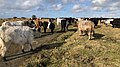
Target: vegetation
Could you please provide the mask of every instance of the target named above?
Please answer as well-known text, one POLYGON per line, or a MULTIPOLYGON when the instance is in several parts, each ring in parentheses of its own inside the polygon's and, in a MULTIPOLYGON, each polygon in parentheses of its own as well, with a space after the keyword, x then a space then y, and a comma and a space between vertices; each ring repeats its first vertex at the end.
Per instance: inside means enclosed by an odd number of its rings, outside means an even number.
POLYGON ((26 17, 21 17, 22 19, 26 19, 26 17))
MULTIPOLYGON (((107 27, 103 25, 95 29, 95 32, 93 40, 88 40, 88 36, 80 36, 79 37, 78 32, 74 32, 76 28, 70 27, 69 28, 70 30, 57 37, 56 39, 51 42, 48 42, 51 44, 46 46, 48 47, 44 47, 44 49, 43 49, 36 54, 32 55, 29 59, 25 60, 22 65, 19 66, 22 67, 120 67, 120 29, 118 28, 113 28, 109 26, 107 27), (52 49, 49 49, 50 48, 52 49)), ((3 19, 0 19, 0 23, 1 23, 6 20, 3 19)), ((57 30, 59 29, 54 29, 57 30)))
POLYGON ((32 18, 35 19, 37 18, 36 15, 32 15, 32 18))
POLYGON ((103 25, 103 27, 95 29, 95 32, 93 40, 88 40, 87 36, 78 36, 78 32, 75 33, 70 31, 63 34, 58 37, 56 41, 52 41, 56 43, 65 42, 60 47, 56 47, 52 49, 44 50, 40 51, 38 56, 32 56, 31 59, 27 59, 24 64, 20 66, 25 67, 118 67, 120 66, 119 62, 120 64, 120 29, 116 28, 108 27, 104 27, 103 25), (72 33, 73 35, 70 38, 70 36, 72 33), (111 32, 112 30, 112 34, 111 32))
POLYGON ((15 19, 17 19, 17 17, 12 17, 15 19))

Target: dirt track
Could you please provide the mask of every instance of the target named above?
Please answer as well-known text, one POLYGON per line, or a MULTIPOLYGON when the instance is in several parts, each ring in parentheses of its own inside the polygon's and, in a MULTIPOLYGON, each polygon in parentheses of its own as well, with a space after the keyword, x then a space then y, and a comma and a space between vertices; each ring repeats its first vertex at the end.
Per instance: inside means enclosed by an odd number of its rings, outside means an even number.
POLYGON ((39 38, 35 39, 35 43, 33 45, 34 51, 29 51, 29 48, 28 50, 27 48, 25 53, 22 53, 21 48, 21 46, 15 45, 11 45, 6 54, 7 54, 6 57, 7 55, 6 59, 7 57, 7 61, 4 61, 0 60, 0 67, 17 67, 23 63, 23 61, 24 61, 34 55, 37 55, 40 50, 44 49, 45 46, 43 45, 47 45, 54 40, 60 35, 63 33, 57 33, 57 32, 53 34, 49 33, 47 33, 43 35, 39 38))

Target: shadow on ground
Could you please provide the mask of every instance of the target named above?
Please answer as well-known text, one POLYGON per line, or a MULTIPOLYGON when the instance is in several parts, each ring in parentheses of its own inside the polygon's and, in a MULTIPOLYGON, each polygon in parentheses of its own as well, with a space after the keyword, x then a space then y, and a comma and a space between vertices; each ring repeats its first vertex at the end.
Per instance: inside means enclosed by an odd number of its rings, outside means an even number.
POLYGON ((64 33, 69 31, 73 31, 76 32, 78 30, 76 29, 69 29, 65 31, 56 31, 56 33, 64 33))
POLYGON ((35 39, 44 37, 50 35, 51 35, 53 34, 48 32, 46 33, 41 33, 41 36, 39 37, 35 37, 35 39))
POLYGON ((93 40, 97 39, 101 39, 104 35, 105 37, 105 35, 97 33, 94 33, 93 37, 94 36, 93 40))
POLYGON ((94 29, 101 28, 101 25, 98 25, 94 27, 96 28, 94 29))
POLYGON ((59 43, 55 43, 49 44, 45 44, 36 48, 32 51, 26 51, 25 53, 21 53, 9 56, 6 56, 7 61, 13 60, 18 58, 23 57, 29 55, 31 55, 37 53, 42 50, 53 49, 57 47, 59 47, 63 45, 63 43, 64 43, 66 42, 63 42, 59 43))
POLYGON ((68 31, 72 31, 76 32, 78 30, 76 29, 68 29, 68 31))
POLYGON ((35 39, 40 38, 51 35, 57 33, 64 33, 68 31, 72 31, 76 32, 78 30, 76 29, 69 29, 66 31, 54 31, 54 33, 49 32, 43 33, 42 32, 40 37, 36 37, 35 39))

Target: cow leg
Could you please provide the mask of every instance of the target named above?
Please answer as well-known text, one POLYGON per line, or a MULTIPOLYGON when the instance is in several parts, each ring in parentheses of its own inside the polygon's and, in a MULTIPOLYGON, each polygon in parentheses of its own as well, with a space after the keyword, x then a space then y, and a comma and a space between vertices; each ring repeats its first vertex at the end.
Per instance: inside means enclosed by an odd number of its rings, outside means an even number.
POLYGON ((6 50, 7 52, 6 46, 3 46, 1 50, 2 50, 1 55, 4 61, 6 61, 5 54, 6 50))
POLYGON ((44 28, 44 33, 46 33, 46 28, 44 28))
POLYGON ((61 33, 63 29, 62 28, 61 26, 61 33))
POLYGON ((94 35, 94 31, 92 31, 91 34, 92 37, 94 35))
POLYGON ((62 23, 61 26, 61 33, 63 29, 62 23))
POLYGON ((83 31, 81 29, 81 35, 83 35, 83 31))
POLYGON ((1 49, 0 47, 0 53, 4 61, 6 61, 5 54, 7 50, 8 45, 9 47, 8 43, 6 47, 4 42, 0 37, 0 43, 1 47, 0 45, 1 49))
POLYGON ((81 35, 81 30, 79 30, 79 35, 81 35))
POLYGON ((25 52, 24 49, 24 45, 22 45, 22 52, 24 53, 25 52))
POLYGON ((83 31, 81 30, 79 30, 79 35, 82 36, 83 35, 83 31))
POLYGON ((30 44, 31 49, 29 50, 32 51, 33 51, 32 44, 30 44))
POLYGON ((64 27, 63 30, 65 32, 66 27, 64 27))
POLYGON ((41 32, 41 29, 39 27, 37 31, 41 32))
POLYGON ((68 32, 68 25, 69 27, 68 23, 66 27, 67 29, 68 32))
POLYGON ((51 29, 51 33, 53 33, 53 29, 51 29))
POLYGON ((88 37, 89 41, 91 38, 91 32, 88 32, 89 39, 88 37))

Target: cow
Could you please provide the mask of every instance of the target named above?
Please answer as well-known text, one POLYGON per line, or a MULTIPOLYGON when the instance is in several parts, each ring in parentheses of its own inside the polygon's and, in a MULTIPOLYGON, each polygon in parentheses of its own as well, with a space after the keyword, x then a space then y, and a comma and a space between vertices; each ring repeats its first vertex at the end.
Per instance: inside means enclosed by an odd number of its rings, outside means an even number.
POLYGON ((116 18, 112 21, 110 21, 110 24, 112 24, 112 27, 115 28, 115 27, 120 28, 120 18, 116 18))
POLYGON ((46 33, 47 25, 48 27, 48 22, 45 21, 43 22, 42 23, 44 29, 44 33, 46 33))
POLYGON ((78 21, 78 27, 79 35, 83 35, 84 32, 86 32, 86 34, 90 37, 88 39, 90 40, 94 33, 94 23, 92 21, 86 20, 88 21, 83 20, 82 21, 78 21))
POLYGON ((111 24, 109 23, 115 19, 107 19, 104 24, 107 26, 111 24))
POLYGON ((10 45, 14 44, 18 44, 18 45, 22 46, 22 52, 24 52, 24 46, 25 44, 29 44, 31 48, 29 49, 32 50, 33 50, 32 45, 33 39, 34 41, 34 36, 33 31, 29 28, 31 27, 25 26, 1 26, 0 29, 0 54, 4 60, 6 60, 5 55, 6 51, 9 49, 10 45))
POLYGON ((52 19, 49 19, 49 21, 43 21, 42 24, 44 29, 44 33, 46 33, 46 30, 49 29, 51 30, 51 33, 53 33, 55 26, 55 24, 54 24, 52 19))
POLYGON ((50 21, 48 25, 48 29, 52 30, 51 31, 52 34, 53 32, 55 27, 55 23, 54 25, 53 20, 50 19, 50 21))
POLYGON ((6 21, 2 23, 2 26, 24 26, 25 24, 25 22, 23 21, 16 21, 12 22, 6 21))
MULTIPOLYGON (((40 29, 40 27, 37 28, 34 21, 31 19, 27 20, 21 21, 6 21, 2 23, 2 26, 27 26, 31 28, 34 32, 34 37, 37 38, 41 36, 40 29)), ((39 24, 40 26, 40 21, 39 24)))
POLYGON ((75 25, 76 19, 71 17, 69 18, 65 18, 61 17, 63 18, 57 18, 57 25, 60 25, 61 27, 61 31, 64 32, 67 30, 68 30, 69 26, 71 25, 75 25))
POLYGON ((64 20, 61 20, 61 32, 65 32, 67 28, 67 22, 66 24, 67 20, 66 19, 62 19, 64 20))
POLYGON ((61 18, 57 18, 57 25, 60 25, 61 24, 61 20, 64 20, 61 18))
POLYGON ((34 22, 31 20, 26 20, 22 21, 6 21, 2 23, 2 26, 27 26, 31 27, 31 28, 35 26, 34 22))
POLYGON ((100 18, 89 18, 91 19, 87 19, 93 22, 96 27, 98 24, 98 20, 99 22, 100 18))

